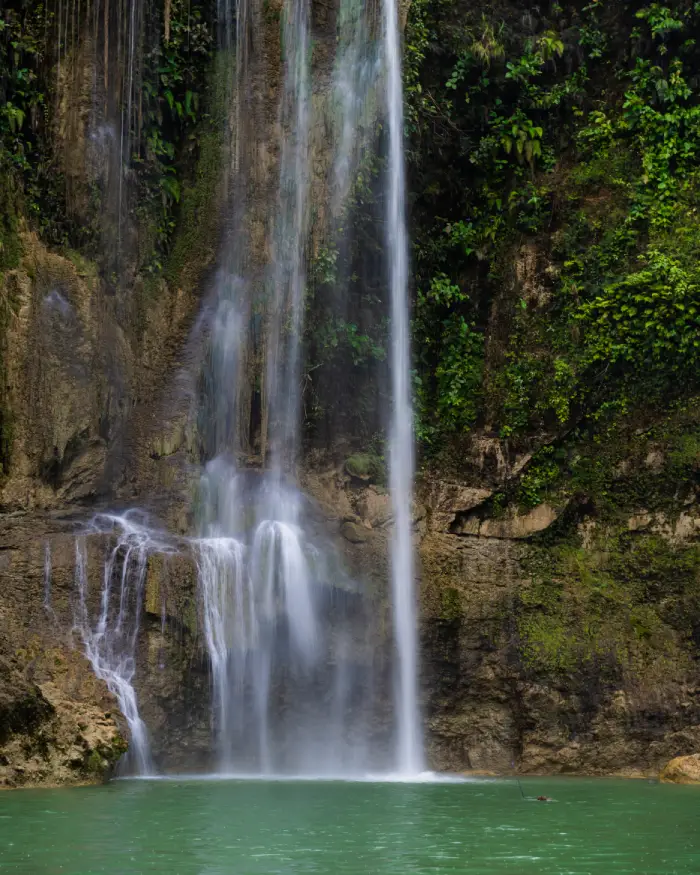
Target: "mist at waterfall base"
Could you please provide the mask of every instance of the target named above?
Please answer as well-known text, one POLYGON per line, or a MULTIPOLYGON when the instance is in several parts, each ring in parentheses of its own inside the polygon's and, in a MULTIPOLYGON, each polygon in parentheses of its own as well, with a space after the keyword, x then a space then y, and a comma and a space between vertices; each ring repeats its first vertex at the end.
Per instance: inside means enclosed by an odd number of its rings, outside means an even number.
MULTIPOLYGON (((148 730, 139 712, 135 680, 139 631, 149 559, 156 554, 188 554, 197 571, 198 624, 211 671, 211 767, 219 775, 338 777, 376 775, 420 780, 423 767, 417 688, 417 651, 412 534, 413 435, 409 382, 408 247, 405 216, 401 66, 398 17, 395 0, 383 0, 381 45, 370 41, 370 14, 358 0, 340 0, 338 44, 333 86, 335 112, 332 167, 332 221, 341 236, 354 171, 375 145, 367 138, 367 107, 383 105, 388 124, 385 183, 386 269, 391 330, 389 358, 393 401, 388 446, 393 532, 390 542, 395 657, 387 667, 377 655, 373 596, 348 577, 330 541, 315 522, 313 509, 294 481, 301 440, 301 374, 307 251, 310 230, 312 91, 308 0, 286 0, 283 21, 283 83, 279 106, 281 138, 276 202, 268 265, 252 267, 248 255, 251 218, 256 207, 248 189, 255 149, 236 138, 232 146, 235 168, 231 214, 235 231, 221 258, 210 309, 208 349, 193 411, 205 458, 194 504, 195 532, 190 538, 174 538, 142 512, 97 516, 76 544, 76 626, 96 675, 106 682, 129 726, 131 743, 124 770, 142 776, 155 772, 148 730), (260 434, 262 465, 252 471, 238 460, 251 452, 245 371, 252 355, 265 361, 261 379, 266 407, 260 434), (90 599, 86 533, 111 535, 98 600, 90 599), (251 328, 261 307, 265 314, 263 344, 251 328)), ((235 43, 234 106, 239 123, 254 93, 248 46, 256 41, 243 0, 236 7, 235 43)))
POLYGON ((346 577, 329 544, 311 535, 303 494, 273 473, 238 472, 221 458, 210 462, 202 478, 203 534, 195 543, 203 608, 203 624, 212 667, 213 711, 218 770, 225 773, 334 775, 357 774, 371 762, 372 691, 374 680, 372 661, 358 661, 358 654, 371 655, 366 607, 352 581, 346 577))

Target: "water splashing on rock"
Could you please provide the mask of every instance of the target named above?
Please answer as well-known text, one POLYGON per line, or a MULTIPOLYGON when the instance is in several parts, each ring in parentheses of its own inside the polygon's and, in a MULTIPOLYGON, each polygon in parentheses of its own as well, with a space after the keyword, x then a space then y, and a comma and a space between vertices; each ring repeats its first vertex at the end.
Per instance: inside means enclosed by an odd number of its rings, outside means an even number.
POLYGON ((86 654, 96 675, 105 682, 116 698, 130 730, 129 766, 138 774, 149 774, 153 770, 147 729, 140 716, 136 692, 132 683, 136 668, 136 653, 148 559, 154 552, 168 552, 171 548, 158 538, 139 513, 129 512, 121 516, 102 514, 92 520, 87 532, 75 540, 75 574, 77 597, 74 625, 83 642, 86 654), (103 568, 99 599, 91 598, 88 559, 87 538, 106 534, 114 540, 103 568))

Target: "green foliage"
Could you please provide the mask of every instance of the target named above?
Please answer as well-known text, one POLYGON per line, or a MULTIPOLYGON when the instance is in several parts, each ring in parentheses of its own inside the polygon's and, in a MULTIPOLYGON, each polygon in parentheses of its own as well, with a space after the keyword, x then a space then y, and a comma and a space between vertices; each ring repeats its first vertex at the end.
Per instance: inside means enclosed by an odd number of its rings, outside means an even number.
POLYGON ((93 749, 86 756, 84 766, 85 771, 93 775, 100 776, 104 773, 106 765, 98 751, 93 749))
POLYGON ((382 361, 386 358, 386 350, 384 345, 368 334, 361 331, 357 325, 337 317, 332 317, 319 326, 315 334, 319 345, 319 352, 323 359, 328 359, 338 351, 345 353, 354 366, 359 366, 371 360, 382 361))
MULTIPOLYGON (((213 255, 217 240, 217 222, 219 215, 217 195, 220 178, 220 159, 222 152, 222 135, 220 130, 214 128, 199 132, 198 154, 193 175, 184 180, 181 194, 178 198, 180 209, 164 270, 166 279, 173 283, 182 283, 187 272, 213 255)), ((151 269, 157 267, 157 263, 151 262, 151 269)))
POLYGON ((695 74, 700 57, 693 35, 700 24, 700 6, 685 0, 672 5, 619 3, 561 4, 520 17, 514 5, 484 8, 456 0, 421 0, 409 13, 406 77, 410 120, 416 284, 415 350, 420 436, 427 450, 482 421, 496 424, 503 437, 564 433, 578 423, 604 423, 643 403, 667 405, 697 388, 700 316, 696 252, 700 243, 700 85, 695 74), (527 239, 540 260, 532 271, 517 253, 527 239), (522 283, 539 285, 537 294, 521 289, 522 283), (482 364, 474 337, 482 337, 482 364))
MULTIPOLYGON (((354 321, 338 316, 332 308, 327 308, 313 327, 316 360, 315 367, 321 367, 339 358, 350 363, 355 367, 362 367, 374 362, 384 361, 386 357, 386 342, 387 328, 386 319, 378 320, 370 330, 364 330, 354 321)), ((326 291, 330 294, 332 289, 341 281, 341 273, 347 269, 340 262, 338 249, 332 245, 327 245, 320 248, 311 266, 311 288, 321 296, 326 291)), ((350 277, 351 282, 356 278, 350 277)))
POLYGON ((669 8, 658 3, 654 3, 649 6, 637 11, 636 17, 643 20, 646 20, 655 39, 663 40, 670 34, 675 31, 681 31, 684 27, 683 22, 675 17, 669 8))
POLYGON ((520 34, 514 21, 495 18, 491 11, 469 10, 465 4, 426 0, 412 4, 408 22, 406 79, 412 137, 410 156, 416 198, 415 259, 418 291, 413 331, 418 358, 415 378, 419 411, 418 436, 434 449, 450 436, 466 432, 477 423, 483 403, 485 313, 478 300, 491 282, 498 282, 500 255, 514 232, 537 232, 547 219, 550 188, 537 182, 535 172, 553 166, 554 152, 547 142, 546 118, 554 115, 565 100, 573 100, 585 81, 578 70, 567 76, 557 76, 557 62, 567 50, 557 27, 549 24, 537 33, 520 34))
POLYGON ((536 126, 526 117, 522 111, 519 111, 508 119, 499 118, 494 120, 494 129, 498 134, 506 154, 514 153, 520 162, 526 160, 528 164, 533 165, 534 159, 542 156, 541 141, 543 134, 543 127, 536 126))
POLYGON ((556 526, 541 536, 551 545, 577 537, 577 525, 583 515, 606 525, 617 525, 620 519, 626 520, 644 510, 652 514, 660 514, 671 526, 685 511, 687 502, 692 499, 700 468, 700 411, 696 397, 675 405, 665 416, 642 406, 625 410, 618 407, 607 416, 573 429, 563 437, 538 449, 523 470, 492 502, 491 516, 502 516, 509 508, 521 510, 534 507, 545 501, 567 510, 556 526))
POLYGON ((449 587, 441 591, 440 618, 447 622, 452 622, 460 620, 463 615, 463 610, 459 591, 453 587, 449 587))
POLYGON ((45 97, 39 85, 38 68, 43 48, 41 37, 43 7, 39 7, 34 13, 24 14, 22 9, 8 9, 0 21, 0 94, 3 98, 0 102, 0 139, 5 160, 19 170, 24 171, 31 165, 28 153, 31 141, 28 129, 30 117, 43 108, 45 97))
POLYGON ((442 343, 444 343, 443 352, 435 371, 435 385, 437 409, 445 428, 449 433, 469 429, 475 422, 480 400, 483 363, 483 335, 473 330, 462 316, 452 314, 443 323, 442 343))
POLYGON ((601 294, 591 301, 583 303, 576 315, 585 325, 586 334, 590 339, 586 351, 587 363, 611 365, 623 362, 642 372, 648 368, 662 368, 680 376, 686 372, 692 375, 700 363, 700 276, 694 263, 686 268, 676 259, 660 250, 649 248, 640 260, 647 265, 645 269, 631 273, 618 282, 604 288, 601 294))
POLYGON ((533 582, 520 594, 516 607, 519 654, 527 669, 537 674, 573 674, 596 664, 599 670, 607 665, 611 678, 617 673, 644 670, 653 664, 673 664, 677 672, 688 659, 693 627, 692 607, 697 601, 700 563, 700 553, 695 546, 677 547, 654 535, 630 535, 625 531, 611 530, 589 547, 565 546, 535 550, 528 560, 533 582))
MULTIPOLYGON (((178 224, 184 183, 192 166, 200 170, 197 153, 197 139, 202 138, 207 149, 211 147, 209 132, 212 106, 218 101, 207 85, 208 80, 214 83, 214 92, 218 83, 218 73, 212 64, 213 50, 212 28, 206 17, 206 2, 192 3, 182 0, 172 0, 170 11, 170 28, 168 41, 164 37, 150 52, 146 58, 147 71, 144 77, 143 136, 136 139, 132 161, 137 170, 139 192, 136 213, 146 245, 142 247, 141 260, 147 272, 157 276, 164 270, 178 224)), ((188 209, 192 209, 191 198, 188 209)))
POLYGON ((554 457, 555 453, 554 446, 545 446, 530 462, 525 473, 520 479, 516 496, 520 504, 529 508, 535 507, 547 498, 549 489, 559 480, 561 472, 558 462, 554 457))
POLYGON ((20 214, 25 215, 48 242, 64 245, 71 241, 84 243, 90 238, 90 229, 80 225, 71 219, 66 208, 64 175, 57 168, 51 143, 50 103, 44 78, 46 57, 49 52, 47 37, 53 14, 43 3, 29 4, 14 0, 8 0, 0 19, 0 179, 0 267, 16 265, 19 255, 18 223, 20 214))
POLYGON ((696 427, 695 431, 691 433, 682 433, 670 442, 669 463, 675 474, 681 478, 688 479, 700 469, 700 427, 696 427))
POLYGON ((368 481, 383 483, 386 479, 386 470, 383 457, 374 452, 368 452, 366 453, 355 453, 346 460, 345 465, 346 471, 352 476, 364 481, 368 481))
POLYGON ((417 431, 419 439, 428 444, 446 434, 457 434, 469 429, 475 423, 481 396, 484 352, 483 335, 474 329, 465 315, 471 309, 468 296, 443 273, 432 278, 429 290, 425 294, 419 291, 414 324, 414 334, 418 339, 420 359, 426 366, 414 378, 418 407, 417 431), (440 420, 436 423, 431 416, 431 409, 436 409, 440 420), (433 372, 428 379, 429 370, 433 372))
POLYGON ((324 285, 331 286, 337 281, 338 253, 336 248, 325 246, 321 247, 312 265, 313 271, 313 281, 318 285, 324 285))
POLYGON ((382 215, 381 178, 384 165, 374 152, 368 151, 361 161, 353 180, 343 214, 331 234, 325 227, 326 215, 321 219, 325 234, 309 265, 306 293, 305 343, 307 352, 303 389, 304 413, 308 436, 317 443, 330 442, 341 434, 363 446, 385 426, 386 399, 384 395, 389 325, 386 310, 383 237, 378 230, 382 215))

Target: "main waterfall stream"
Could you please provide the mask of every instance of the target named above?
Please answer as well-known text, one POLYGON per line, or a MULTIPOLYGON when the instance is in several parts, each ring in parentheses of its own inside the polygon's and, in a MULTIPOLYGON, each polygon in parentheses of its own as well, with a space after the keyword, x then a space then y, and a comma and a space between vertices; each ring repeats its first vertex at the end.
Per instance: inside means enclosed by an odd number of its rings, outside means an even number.
MULTIPOLYGON (((189 537, 169 536, 145 514, 98 515, 77 539, 75 625, 96 674, 106 681, 130 727, 131 741, 127 770, 144 776, 154 770, 149 731, 138 709, 137 651, 148 565, 154 555, 187 555, 197 569, 198 621, 211 672, 211 765, 221 774, 256 775, 355 776, 371 773, 416 777, 423 768, 417 687, 417 649, 412 532, 413 435, 409 375, 408 248, 405 211, 400 33, 396 0, 384 0, 382 13, 358 0, 341 0, 337 14, 335 57, 330 69, 312 64, 311 0, 284 0, 281 19, 282 72, 274 125, 260 87, 263 50, 259 31, 261 8, 251 0, 219 5, 221 40, 228 57, 229 140, 221 176, 228 181, 228 231, 220 251, 218 270, 200 320, 204 354, 188 376, 192 399, 190 415, 200 447, 201 472, 193 496, 194 530, 189 537), (355 175, 370 155, 381 155, 384 203, 386 299, 389 320, 391 413, 387 428, 393 533, 390 539, 394 657, 387 673, 393 680, 393 708, 380 701, 386 672, 373 655, 373 631, 361 585, 348 575, 331 541, 313 521, 313 508, 299 488, 304 322, 309 254, 318 243, 318 206, 311 203, 319 184, 317 132, 322 121, 332 131, 323 149, 326 233, 343 247, 355 175), (109 543, 98 606, 91 609, 89 561, 85 537, 103 535, 109 543), (262 158, 270 131, 279 139, 275 162, 262 158), (386 121, 384 136, 372 134, 373 125, 386 121), (266 228, 264 248, 259 246, 260 228, 266 228)), ((347 278, 338 277, 334 295, 341 316, 346 309, 347 278)), ((131 120, 131 77, 124 118, 131 120)), ((129 76, 135 49, 129 44, 129 76)))
POLYGON ((394 406, 390 434, 390 480, 395 522, 392 544, 392 587, 394 602, 394 624, 399 657, 397 693, 399 772, 408 774, 421 772, 422 762, 417 699, 417 634, 415 608, 411 505, 414 468, 412 413, 409 383, 410 364, 408 298, 408 247, 405 214, 405 178, 403 144, 403 99, 397 4, 392 0, 384 0, 384 36, 386 67, 386 98, 389 132, 389 179, 387 203, 387 235, 391 305, 391 363, 394 406))

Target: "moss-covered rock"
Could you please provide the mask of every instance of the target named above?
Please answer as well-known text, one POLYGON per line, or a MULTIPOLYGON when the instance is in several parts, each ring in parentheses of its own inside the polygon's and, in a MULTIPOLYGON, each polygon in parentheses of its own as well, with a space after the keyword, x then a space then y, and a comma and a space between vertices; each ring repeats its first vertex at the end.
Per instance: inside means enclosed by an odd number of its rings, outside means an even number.
POLYGON ((665 783, 688 784, 700 784, 700 754, 693 754, 693 755, 678 757, 673 759, 664 767, 660 773, 660 780, 665 783))
MULTIPOLYGON (((74 697, 55 682, 36 684, 27 681, 17 666, 13 666, 6 660, 0 659, 0 787, 33 786, 101 782, 111 775, 117 763, 128 747, 113 716, 98 704, 91 704, 74 697)), ((34 662, 45 658, 38 651, 33 657, 34 662)), ((95 682, 88 674, 86 689, 95 682)), ((58 674, 63 672, 63 664, 59 661, 58 674)))
POLYGON ((369 531, 360 524, 350 521, 346 521, 341 526, 340 533, 348 542, 355 544, 365 543, 369 537, 369 531))
POLYGON ((382 461, 378 456, 368 453, 356 453, 346 459, 344 467, 346 472, 352 477, 363 482, 369 482, 381 480, 384 473, 382 461))

